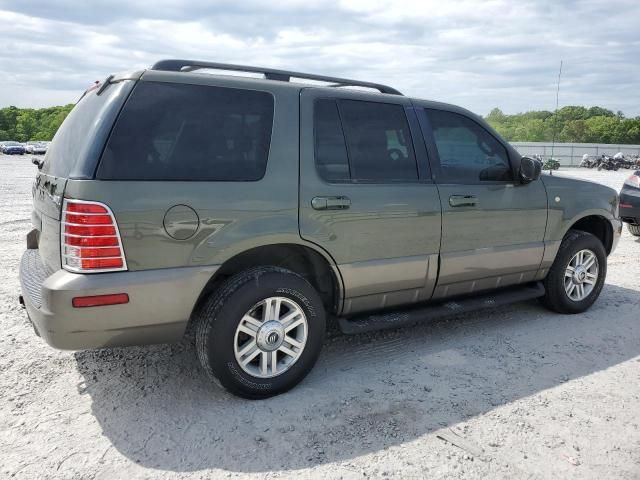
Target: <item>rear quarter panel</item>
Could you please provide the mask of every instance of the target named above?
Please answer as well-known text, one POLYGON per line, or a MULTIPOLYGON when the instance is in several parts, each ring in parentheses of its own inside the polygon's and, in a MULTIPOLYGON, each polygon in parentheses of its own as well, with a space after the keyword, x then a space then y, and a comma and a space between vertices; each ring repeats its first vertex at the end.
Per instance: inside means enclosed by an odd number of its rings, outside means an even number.
MULTIPOLYGON (((274 121, 268 161, 265 175, 261 180, 244 182, 186 181, 160 181, 68 180, 65 193, 67 197, 105 202, 114 212, 120 231, 129 269, 138 270, 220 264, 237 254, 254 247, 279 243, 302 243, 298 229, 298 153, 299 149, 298 134, 299 90, 286 86, 275 85, 268 90, 274 95, 274 121), (168 235, 164 227, 164 216, 170 208, 179 205, 187 205, 197 212, 199 226, 194 235, 184 240, 177 240, 168 235)), ((192 76, 165 72, 146 72, 143 79, 210 85, 228 86, 236 88, 263 89, 250 79, 216 77, 211 75, 192 76)))

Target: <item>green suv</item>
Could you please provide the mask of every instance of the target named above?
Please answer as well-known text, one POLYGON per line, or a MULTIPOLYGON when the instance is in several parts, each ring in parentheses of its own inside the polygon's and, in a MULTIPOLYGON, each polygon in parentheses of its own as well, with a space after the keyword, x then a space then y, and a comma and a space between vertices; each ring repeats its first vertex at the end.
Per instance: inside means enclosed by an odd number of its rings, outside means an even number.
POLYGON ((109 76, 84 94, 56 134, 33 183, 33 226, 21 264, 22 302, 37 333, 51 345, 63 349, 83 349, 180 341, 187 330, 195 332, 196 351, 205 370, 229 391, 247 398, 265 398, 291 389, 310 371, 320 352, 328 319, 335 319, 343 332, 354 333, 401 326, 449 314, 534 298, 555 312, 578 313, 588 309, 598 296, 605 280, 607 256, 615 248, 621 231, 616 191, 599 184, 540 174, 541 163, 520 155, 479 117, 457 106, 406 97, 386 85, 271 69, 181 60, 165 60, 144 71, 109 76), (262 74, 252 79, 245 72, 262 74))

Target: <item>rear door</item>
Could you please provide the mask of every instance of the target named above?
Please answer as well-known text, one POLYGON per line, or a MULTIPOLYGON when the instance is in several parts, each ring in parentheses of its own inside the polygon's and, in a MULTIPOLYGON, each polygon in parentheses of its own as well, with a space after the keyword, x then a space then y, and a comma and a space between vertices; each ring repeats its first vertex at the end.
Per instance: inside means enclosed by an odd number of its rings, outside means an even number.
POLYGON ((511 166, 510 149, 477 119, 461 110, 451 111, 441 108, 429 108, 418 111, 433 162, 434 178, 440 192, 443 210, 441 260, 440 272, 434 298, 441 298, 522 283, 534 280, 544 252, 544 239, 547 217, 546 191, 541 180, 523 184, 517 180, 517 174, 511 166))
POLYGON ((336 90, 306 89, 301 92, 300 199, 300 229, 302 237, 322 247, 333 257, 343 278, 345 289, 344 314, 427 300, 431 297, 437 274, 437 257, 440 243, 441 209, 437 188, 431 180, 425 148, 414 111, 405 97, 336 90))

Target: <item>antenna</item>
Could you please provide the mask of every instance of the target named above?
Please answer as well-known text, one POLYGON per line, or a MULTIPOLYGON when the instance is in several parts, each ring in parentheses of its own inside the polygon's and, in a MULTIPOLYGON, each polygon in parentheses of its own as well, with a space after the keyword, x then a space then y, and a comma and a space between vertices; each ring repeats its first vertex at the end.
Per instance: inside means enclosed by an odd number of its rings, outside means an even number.
POLYGON ((554 121, 552 139, 551 159, 553 159, 554 150, 556 137, 557 125, 557 115, 559 104, 559 97, 560 83, 562 71, 563 62, 561 59, 560 63, 560 67, 558 76, 556 96, 556 103, 554 115, 554 121))

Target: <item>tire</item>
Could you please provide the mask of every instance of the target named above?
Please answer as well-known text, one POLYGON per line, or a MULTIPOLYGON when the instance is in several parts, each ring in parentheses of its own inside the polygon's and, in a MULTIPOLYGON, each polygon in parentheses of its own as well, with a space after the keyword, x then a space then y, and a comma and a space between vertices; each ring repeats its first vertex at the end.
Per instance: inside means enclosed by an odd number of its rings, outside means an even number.
POLYGON ((326 323, 324 306, 319 295, 309 282, 294 272, 277 267, 265 266, 246 270, 230 278, 208 299, 196 314, 196 350, 201 364, 214 381, 235 395, 249 399, 263 399, 286 392, 304 379, 316 362, 323 344, 326 323), (281 323, 258 320, 259 326, 255 326, 253 319, 264 316, 267 299, 273 299, 273 310, 283 311, 283 320, 290 313, 298 312, 291 324, 307 319, 292 331, 301 343, 304 337, 304 346, 300 349, 287 342, 287 338, 293 341, 281 323), (268 341, 276 345, 278 341, 282 342, 275 355, 275 374, 269 352, 260 349, 255 358, 243 366, 238 359, 248 360, 259 345, 269 349, 268 341), (269 377, 265 377, 262 368, 265 358, 269 377), (298 357, 281 352, 280 347, 292 353, 298 353, 298 357), (245 327, 257 329, 250 337, 245 327), (250 349, 248 355, 242 356, 244 347, 250 349), (251 313, 251 324, 246 323, 245 319, 251 313), (239 345, 244 335, 246 343, 239 345), (282 373, 277 373, 277 368, 282 368, 282 373), (275 325, 276 330, 268 330, 275 325))
MULTIPOLYGON (((606 251, 601 241, 591 233, 571 229, 564 238, 554 261, 544 281, 545 295, 540 299, 543 305, 554 312, 566 314, 574 314, 584 312, 595 302, 601 291, 606 277, 607 261, 606 251), (582 288, 586 296, 580 299, 571 299, 565 287, 565 280, 568 267, 578 252, 589 251, 594 255, 597 261, 596 265, 597 273, 592 285, 584 283, 582 288), (591 287, 591 289, 587 294, 587 289, 591 287)), ((575 284, 574 289, 579 287, 575 284)))
POLYGON ((631 234, 635 236, 640 236, 640 225, 636 225, 628 224, 628 229, 631 234))

